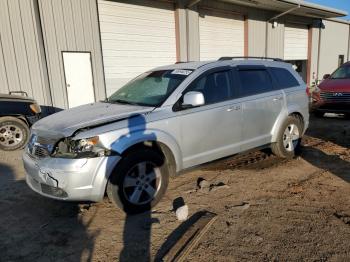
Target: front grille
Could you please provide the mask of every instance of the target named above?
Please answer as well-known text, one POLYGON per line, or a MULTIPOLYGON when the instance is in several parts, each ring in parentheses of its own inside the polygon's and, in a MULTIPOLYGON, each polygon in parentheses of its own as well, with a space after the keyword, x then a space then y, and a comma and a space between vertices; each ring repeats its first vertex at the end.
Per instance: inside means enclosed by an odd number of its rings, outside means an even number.
POLYGON ((32 135, 28 144, 28 152, 32 157, 37 158, 44 158, 49 156, 52 152, 54 146, 57 140, 58 139, 46 138, 42 137, 34 134, 35 135, 32 135))
POLYGON ((46 148, 39 146, 34 146, 33 151, 34 151, 33 154, 35 156, 38 158, 42 158, 46 157, 50 155, 50 153, 46 148))
POLYGON ((322 92, 321 91, 320 96, 323 100, 327 102, 342 103, 350 103, 350 92, 322 92))

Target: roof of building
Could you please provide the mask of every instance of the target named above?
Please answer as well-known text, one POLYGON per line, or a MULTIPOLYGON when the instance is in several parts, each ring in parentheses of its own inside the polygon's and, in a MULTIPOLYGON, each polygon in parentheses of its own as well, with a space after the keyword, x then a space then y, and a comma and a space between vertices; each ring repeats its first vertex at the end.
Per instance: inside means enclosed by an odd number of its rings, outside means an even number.
POLYGON ((347 12, 346 11, 333 8, 300 0, 220 0, 226 2, 247 6, 263 9, 275 11, 282 13, 294 8, 289 14, 297 15, 301 16, 317 18, 328 18, 346 16, 347 12))

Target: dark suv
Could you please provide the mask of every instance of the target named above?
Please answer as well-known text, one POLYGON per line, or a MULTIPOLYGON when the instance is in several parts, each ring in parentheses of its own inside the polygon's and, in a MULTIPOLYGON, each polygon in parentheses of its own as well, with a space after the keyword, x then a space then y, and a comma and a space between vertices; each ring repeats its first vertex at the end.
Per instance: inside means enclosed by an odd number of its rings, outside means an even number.
POLYGON ((8 95, 6 94, 0 94, 0 150, 10 151, 22 148, 27 142, 29 138, 29 127, 37 121, 40 117, 41 109, 35 100, 28 98, 26 92, 13 92, 8 95), (13 93, 20 93, 23 95, 13 95, 13 93))
POLYGON ((326 74, 323 79, 323 80, 316 90, 313 92, 312 97, 313 102, 312 104, 312 108, 316 116, 322 116, 326 113, 336 113, 343 114, 347 117, 350 117, 350 62, 348 62, 339 67, 332 75, 326 74))

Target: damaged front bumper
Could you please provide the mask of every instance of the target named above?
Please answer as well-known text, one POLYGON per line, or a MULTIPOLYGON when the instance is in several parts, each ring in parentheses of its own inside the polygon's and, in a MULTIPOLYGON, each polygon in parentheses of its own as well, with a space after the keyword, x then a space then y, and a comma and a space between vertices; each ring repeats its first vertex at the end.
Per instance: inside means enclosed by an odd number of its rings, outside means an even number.
POLYGON ((103 199, 108 178, 115 166, 121 158, 119 155, 103 157, 76 159, 58 158, 45 157, 41 159, 37 159, 33 157, 26 152, 23 153, 23 161, 26 174, 26 181, 29 187, 34 191, 46 197, 62 200, 83 201, 99 201, 103 199))

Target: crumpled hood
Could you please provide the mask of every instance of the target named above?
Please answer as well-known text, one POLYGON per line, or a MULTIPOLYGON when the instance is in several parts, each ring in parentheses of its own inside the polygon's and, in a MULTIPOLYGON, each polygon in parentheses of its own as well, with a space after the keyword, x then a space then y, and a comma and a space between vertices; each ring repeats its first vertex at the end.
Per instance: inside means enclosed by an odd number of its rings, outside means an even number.
POLYGON ((87 127, 99 125, 125 118, 134 115, 146 113, 151 111, 155 108, 151 107, 136 106, 132 105, 116 104, 97 102, 98 103, 83 105, 67 110, 62 111, 44 118, 34 124, 32 128, 34 131, 45 132, 49 134, 60 134, 60 136, 65 137, 71 136, 76 130, 87 127))

